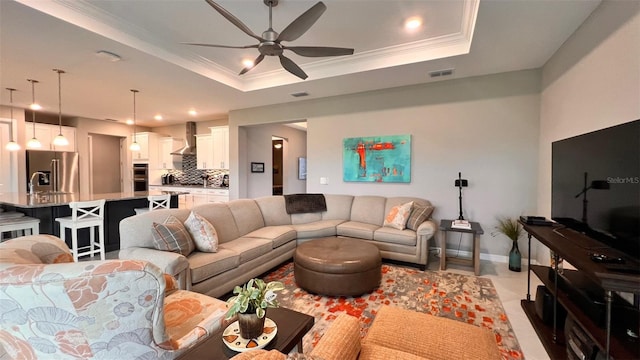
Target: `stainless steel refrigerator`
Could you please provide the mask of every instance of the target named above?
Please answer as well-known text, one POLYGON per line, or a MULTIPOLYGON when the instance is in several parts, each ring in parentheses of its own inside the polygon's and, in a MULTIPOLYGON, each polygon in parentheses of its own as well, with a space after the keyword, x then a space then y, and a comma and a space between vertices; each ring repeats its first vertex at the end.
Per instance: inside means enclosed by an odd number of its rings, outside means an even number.
POLYGON ((33 180, 34 187, 34 191, 45 191, 63 193, 79 193, 79 187, 78 152, 72 152, 44 151, 26 150, 26 157, 27 181, 28 183, 35 172, 36 174, 33 180))

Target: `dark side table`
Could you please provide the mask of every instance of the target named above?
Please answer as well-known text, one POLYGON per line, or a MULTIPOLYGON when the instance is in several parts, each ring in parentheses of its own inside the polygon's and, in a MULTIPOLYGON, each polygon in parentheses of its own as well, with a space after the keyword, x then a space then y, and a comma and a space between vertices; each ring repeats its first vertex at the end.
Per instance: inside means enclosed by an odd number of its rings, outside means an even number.
MULTIPOLYGON (((280 307, 267 309, 267 316, 277 324, 277 332, 276 337, 264 348, 267 350, 275 349, 287 355, 296 346, 299 353, 302 353, 302 337, 313 327, 315 319, 312 316, 288 309, 280 307)), ((207 338, 182 354, 179 358, 182 360, 191 359, 195 360, 200 359, 220 360, 229 359, 238 354, 238 353, 231 350, 223 343, 222 336, 224 328, 222 328, 212 334, 207 338)))
POLYGON ((479 223, 470 221, 471 229, 467 229, 453 228, 451 227, 453 220, 441 220, 439 228, 440 236, 439 242, 441 250, 440 259, 440 270, 445 270, 447 260, 453 263, 459 263, 465 265, 469 265, 474 267, 474 272, 476 276, 480 274, 480 235, 485 234, 479 223), (473 235, 473 254, 471 259, 460 258, 456 257, 446 257, 446 236, 448 232, 469 233, 473 235))

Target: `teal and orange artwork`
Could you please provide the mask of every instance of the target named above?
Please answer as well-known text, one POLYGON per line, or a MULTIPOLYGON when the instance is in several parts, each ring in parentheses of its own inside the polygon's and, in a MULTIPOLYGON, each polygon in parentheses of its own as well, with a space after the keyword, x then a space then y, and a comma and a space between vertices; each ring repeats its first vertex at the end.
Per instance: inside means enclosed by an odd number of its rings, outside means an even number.
POLYGON ((390 182, 409 183, 411 178, 411 135, 390 135, 386 136, 360 137, 348 138, 343 139, 343 180, 347 182, 390 182))

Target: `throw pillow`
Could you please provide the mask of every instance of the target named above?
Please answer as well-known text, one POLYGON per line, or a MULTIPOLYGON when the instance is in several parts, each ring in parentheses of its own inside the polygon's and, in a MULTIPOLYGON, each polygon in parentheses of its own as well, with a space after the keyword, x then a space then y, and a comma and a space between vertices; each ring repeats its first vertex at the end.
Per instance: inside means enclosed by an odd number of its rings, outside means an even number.
POLYGON ((186 256, 193 252, 194 248, 193 241, 187 230, 181 221, 172 215, 167 218, 163 224, 153 223, 152 234, 155 247, 159 250, 166 251, 176 252, 186 256))
POLYGON ((385 218, 383 226, 388 227, 394 228, 400 230, 406 229, 405 228, 414 202, 410 202, 392 207, 385 218))
POLYGON ((435 207, 428 205, 415 204, 406 225, 407 228, 416 231, 420 224, 429 218, 433 211, 435 207))
POLYGON ((211 223, 203 217, 193 212, 192 211, 184 224, 194 241, 197 250, 203 252, 217 252, 218 246, 218 238, 217 231, 211 223))

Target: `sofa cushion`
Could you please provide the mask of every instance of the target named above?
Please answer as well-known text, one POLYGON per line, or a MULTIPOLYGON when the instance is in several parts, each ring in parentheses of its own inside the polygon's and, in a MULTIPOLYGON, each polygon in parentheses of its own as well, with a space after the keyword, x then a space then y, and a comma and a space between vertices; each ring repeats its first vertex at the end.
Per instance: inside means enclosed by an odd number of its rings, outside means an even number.
POLYGON ((192 283, 197 283, 229 270, 233 269, 239 266, 240 262, 240 255, 233 250, 219 248, 217 253, 193 252, 187 259, 191 272, 191 279, 192 283))
POLYGON ((314 213, 307 213, 291 214, 291 224, 304 224, 319 221, 323 220, 322 219, 322 212, 316 212, 314 213))
POLYGON ((362 347, 371 344, 408 353, 428 359, 502 359, 494 335, 490 330, 459 321, 390 306, 382 306, 377 313, 373 323, 362 343, 362 347), (418 341, 412 336, 396 336, 407 332, 408 328, 411 334, 419 334, 422 341, 418 341))
POLYGON ((174 216, 169 216, 162 224, 156 223, 152 224, 153 231, 152 232, 155 248, 159 250, 175 252, 185 256, 189 255, 195 248, 192 238, 182 222, 174 216))
POLYGON ((276 248, 288 242, 296 239, 296 231, 290 226, 285 225, 283 226, 268 226, 254 231, 250 233, 245 235, 245 237, 252 238, 261 238, 271 240, 273 243, 273 248, 276 248))
POLYGON ((428 358, 423 357, 398 350, 389 348, 374 344, 370 343, 365 343, 361 345, 361 350, 357 360, 389 360, 393 359, 402 360, 427 360, 428 358))
POLYGON ((240 234, 232 212, 226 203, 209 203, 193 207, 192 211, 200 215, 209 221, 215 228, 218 235, 219 244, 227 242, 238 238, 240 234))
POLYGON ((400 230, 388 227, 381 227, 374 231, 373 240, 384 242, 393 243, 404 245, 415 246, 417 243, 417 236, 415 231, 406 229, 400 230))
POLYGON ((351 210, 354 196, 350 195, 343 195, 325 194, 325 199, 327 206, 327 211, 322 213, 322 220, 350 220, 351 210))
POLYGON ((351 211, 350 220, 356 222, 364 223, 382 226, 384 218, 386 214, 385 210, 386 198, 381 196, 356 196, 353 200, 351 211))
POLYGON ((219 248, 233 251, 240 256, 240 263, 245 263, 271 251, 273 248, 273 243, 271 240, 256 238, 242 237, 220 245, 219 248))
POLYGON ((193 212, 192 211, 184 224, 191 236, 195 244, 196 249, 203 252, 216 252, 218 245, 218 238, 216 230, 211 223, 201 216, 193 212))
POLYGON ((412 210, 406 225, 407 228, 415 231, 418 229, 419 225, 429 218, 433 211, 434 207, 430 205, 425 205, 414 203, 413 210, 412 210))
POLYGON ((292 227, 297 233, 297 239, 317 238, 337 235, 336 226, 344 222, 344 220, 324 220, 305 224, 292 225, 292 227))
POLYGON ((383 226, 401 230, 405 229, 407 221, 408 220, 413 206, 413 201, 392 207, 385 217, 384 221, 383 226))
POLYGON ((371 224, 353 221, 348 221, 340 224, 336 227, 337 235, 341 236, 345 236, 359 238, 369 240, 373 240, 374 231, 380 228, 380 226, 371 224))
POLYGON ((172 208, 170 209, 162 209, 146 212, 139 215, 127 217, 121 220, 119 225, 120 237, 120 245, 122 249, 134 247, 155 248, 152 234, 153 230, 152 223, 163 223, 168 216, 172 215, 182 221, 186 220, 190 213, 189 209, 178 209, 172 208))
POLYGON ((265 226, 262 213, 254 199, 239 199, 227 203, 232 213, 239 232, 239 236, 243 236, 246 234, 265 226))
POLYGON ((287 225, 291 224, 291 216, 286 212, 284 196, 270 196, 266 197, 256 198, 255 200, 262 214, 266 226, 287 225))

